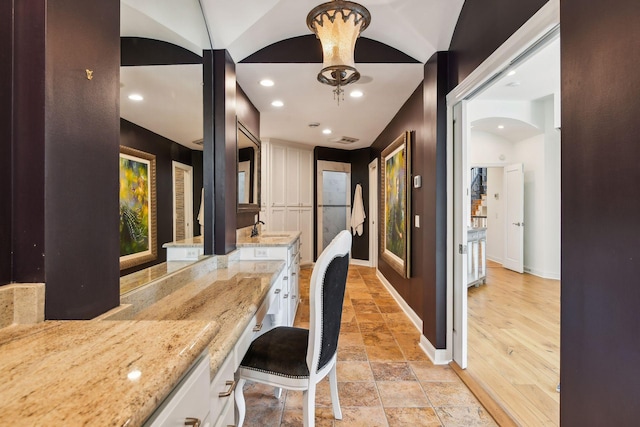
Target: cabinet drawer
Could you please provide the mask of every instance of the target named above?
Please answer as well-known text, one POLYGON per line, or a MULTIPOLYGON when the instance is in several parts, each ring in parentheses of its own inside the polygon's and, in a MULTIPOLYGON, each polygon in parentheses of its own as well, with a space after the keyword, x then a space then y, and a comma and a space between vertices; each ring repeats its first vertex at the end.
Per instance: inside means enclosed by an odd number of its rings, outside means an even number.
POLYGON ((183 425, 188 418, 198 419, 204 426, 209 419, 210 404, 209 399, 209 369, 210 359, 207 353, 201 357, 190 371, 185 376, 155 412, 147 421, 143 426, 150 427, 166 427, 179 425, 183 425))
POLYGON ((229 406, 233 407, 234 401, 233 391, 235 387, 233 357, 231 353, 225 360, 219 369, 211 383, 210 388, 211 401, 210 418, 213 424, 216 425, 218 420, 222 418, 226 407, 229 406))

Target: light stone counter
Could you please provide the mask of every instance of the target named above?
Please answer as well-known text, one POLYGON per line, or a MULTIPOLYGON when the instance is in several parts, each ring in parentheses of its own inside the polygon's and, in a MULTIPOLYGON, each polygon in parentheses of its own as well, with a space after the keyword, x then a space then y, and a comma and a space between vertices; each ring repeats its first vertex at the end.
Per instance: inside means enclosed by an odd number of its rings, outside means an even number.
POLYGON ((29 326, 18 325, 0 329, 0 375, 3 384, 0 390, 0 425, 63 426, 139 426, 158 406, 215 336, 220 328, 215 321, 156 321, 52 321, 29 326))
POLYGON ((226 268, 210 271, 207 260, 186 268, 201 271, 198 275, 167 294, 162 283, 153 283, 129 293, 132 304, 115 309, 95 320, 85 321, 48 321, 35 325, 15 325, 0 329, 0 425, 52 425, 140 426, 167 396, 203 351, 208 350, 211 357, 211 379, 233 348, 285 265, 284 261, 231 261, 226 268), (128 373, 140 371, 139 379, 129 380, 128 373), (134 298, 137 292, 145 298, 134 298))
POLYGON ((216 270, 194 280, 162 299, 152 304, 135 315, 135 320, 215 320, 220 327, 220 331, 212 340, 208 347, 211 358, 211 379, 215 374, 266 297, 269 290, 285 266, 284 261, 237 261, 229 263, 228 268, 216 270))
POLYGON ((161 246, 164 248, 183 247, 199 247, 203 246, 203 236, 196 236, 186 239, 177 241, 165 243, 161 246))
POLYGON ((296 239, 300 237, 301 233, 300 231, 275 231, 271 232, 267 231, 268 232, 262 232, 257 236, 251 237, 247 234, 237 236, 237 247, 262 247, 285 246, 289 246, 294 243, 296 239))

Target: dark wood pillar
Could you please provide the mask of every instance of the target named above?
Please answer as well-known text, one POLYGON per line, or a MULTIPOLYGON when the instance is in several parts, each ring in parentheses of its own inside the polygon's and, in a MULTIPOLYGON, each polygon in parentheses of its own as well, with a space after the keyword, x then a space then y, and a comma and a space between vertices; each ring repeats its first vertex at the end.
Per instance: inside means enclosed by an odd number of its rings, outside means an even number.
MULTIPOLYGON (((89 319, 119 304, 118 194, 119 101, 119 2, 86 2, 78 0, 22 0, 13 2, 13 46, 11 51, 13 70, 9 85, 13 95, 10 147, 12 159, 10 197, 11 214, 10 231, 12 235, 11 282, 44 282, 46 286, 45 315, 46 319, 89 319), (87 78, 87 69, 93 71, 93 79, 87 78)), ((7 74, 3 62, 0 68, 0 85, 7 88, 7 74)), ((3 96, 1 129, 5 134, 7 106, 3 96)), ((7 223, 3 206, 0 224, 4 234, 7 223)), ((0 43, 6 44, 6 27, 2 25, 0 43)), ((5 24, 6 6, 1 6, 0 15, 5 24)), ((6 258, 3 245, 0 254, 4 266, 6 258)), ((8 147, 2 142, 3 154, 8 147)))
POLYGON ((214 253, 220 255, 229 253, 236 248, 236 220, 237 202, 236 183, 237 179, 236 108, 236 83, 235 64, 226 50, 214 50, 213 55, 214 109, 214 137, 215 187, 214 196, 215 200, 214 213, 214 253))

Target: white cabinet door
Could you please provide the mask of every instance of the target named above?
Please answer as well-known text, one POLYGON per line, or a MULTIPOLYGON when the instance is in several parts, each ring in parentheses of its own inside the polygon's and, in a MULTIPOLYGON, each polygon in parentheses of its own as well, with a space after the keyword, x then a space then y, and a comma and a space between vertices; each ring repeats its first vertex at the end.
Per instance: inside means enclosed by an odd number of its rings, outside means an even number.
POLYGON ((273 207, 269 209, 268 221, 269 221, 266 225, 269 231, 281 231, 285 230, 286 218, 286 208, 282 207, 273 207))
POLYGON ((271 165, 270 177, 271 176, 269 192, 270 192, 271 207, 286 206, 286 190, 288 185, 287 180, 287 151, 286 147, 277 145, 271 145, 270 155, 271 165))
POLYGON ((290 147, 286 147, 286 154, 287 161, 286 168, 287 178, 286 187, 286 202, 287 206, 300 206, 300 201, 299 197, 300 185, 299 175, 300 167, 300 150, 290 147))
POLYGON ((313 152, 309 150, 301 150, 299 153, 298 183, 299 187, 299 202, 301 206, 306 206, 310 207, 313 206, 313 152))

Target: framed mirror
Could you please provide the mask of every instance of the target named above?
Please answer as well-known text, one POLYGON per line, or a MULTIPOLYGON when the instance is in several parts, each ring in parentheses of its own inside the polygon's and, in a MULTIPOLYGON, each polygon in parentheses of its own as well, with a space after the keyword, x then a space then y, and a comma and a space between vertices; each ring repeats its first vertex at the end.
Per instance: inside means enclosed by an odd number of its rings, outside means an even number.
POLYGON ((260 148, 261 144, 258 138, 253 135, 241 122, 237 122, 237 208, 238 212, 259 212, 260 208, 260 148))

